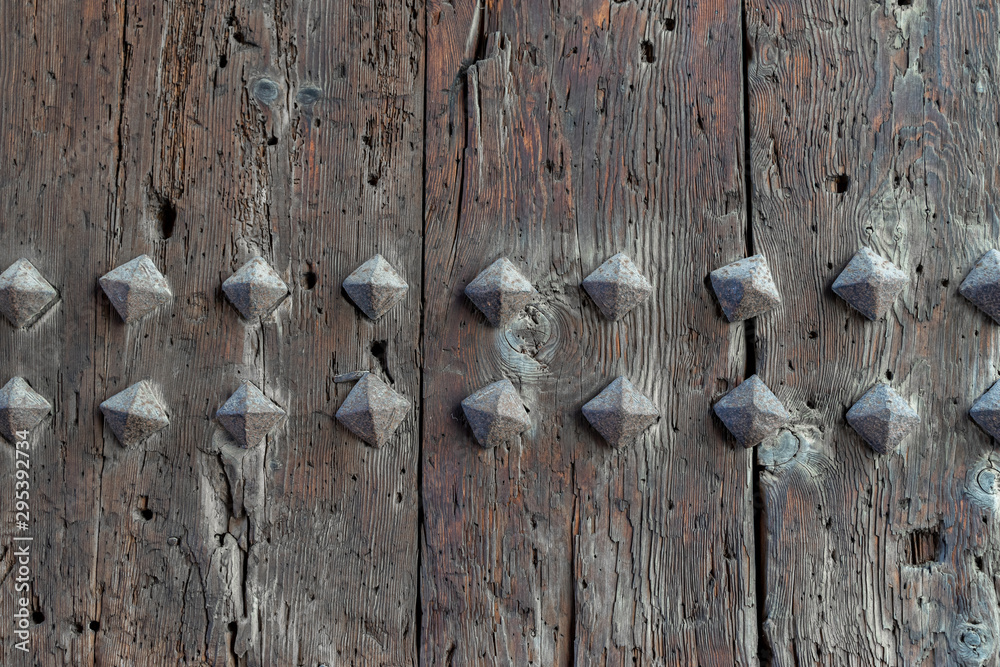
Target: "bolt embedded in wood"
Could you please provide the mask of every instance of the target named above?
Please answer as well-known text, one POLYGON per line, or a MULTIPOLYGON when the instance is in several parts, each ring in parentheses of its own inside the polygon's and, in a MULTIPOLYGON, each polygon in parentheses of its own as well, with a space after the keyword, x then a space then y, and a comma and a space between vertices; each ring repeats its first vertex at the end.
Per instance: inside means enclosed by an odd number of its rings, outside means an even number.
POLYGON ((126 323, 134 322, 171 300, 172 296, 165 279, 147 255, 140 256, 112 270, 99 279, 100 285, 119 314, 126 323))
POLYGON ((105 421, 123 445, 128 446, 136 444, 169 424, 167 414, 155 396, 151 386, 147 381, 139 381, 100 404, 105 421))
POLYGON ((373 374, 367 373, 358 381, 336 413, 337 420, 349 430, 371 446, 380 447, 389 441, 410 410, 410 402, 403 396, 389 387, 386 383, 373 374))
POLYGON ((991 249, 982 256, 960 286, 959 291, 962 295, 986 313, 995 321, 1000 323, 1000 252, 995 249, 991 249))
POLYGON ((994 438, 1000 439, 1000 382, 997 382, 974 403, 970 410, 970 415, 975 422, 994 438))
POLYGON ((906 275, 891 262, 879 256, 868 248, 862 248, 854 256, 833 284, 833 291, 855 309, 871 320, 876 320, 885 315, 899 294, 909 281, 906 275))
POLYGON ((387 260, 378 253, 360 266, 344 280, 343 287, 354 303, 370 319, 377 320, 404 297, 408 289, 408 285, 387 260))
POLYGON ((623 253, 618 253, 610 258, 583 280, 582 285, 607 318, 613 321, 619 320, 651 295, 653 288, 649 281, 642 275, 629 257, 623 253))
POLYGON ((465 287, 465 294, 486 317, 493 326, 498 327, 508 323, 529 304, 537 301, 541 297, 530 283, 507 258, 500 258, 483 271, 465 287))
POLYGON ((27 259, 20 258, 0 275, 0 311, 17 328, 25 327, 37 319, 57 298, 57 292, 27 259))
POLYGON ((260 256, 251 259, 231 276, 223 282, 222 288, 230 302, 238 309, 245 319, 252 320, 264 316, 276 307, 289 293, 288 287, 273 268, 260 256))
POLYGON ((52 409, 51 404, 43 397, 32 389, 24 378, 14 377, 5 384, 0 390, 0 431, 7 440, 13 443, 23 439, 17 437, 17 431, 29 431, 40 422, 52 409))
POLYGON ((738 442, 746 448, 753 447, 774 434, 790 420, 791 416, 780 401, 757 375, 752 375, 720 399, 714 406, 715 413, 738 442))
POLYGON ((896 448, 899 444, 920 422, 919 414, 906 401, 887 384, 878 384, 870 390, 849 409, 846 420, 877 453, 885 454, 896 448))
POLYGON ((637 390, 627 378, 620 376, 603 389, 599 394, 583 406, 582 411, 589 424, 614 448, 621 449, 635 442, 638 436, 657 420, 659 412, 651 400, 637 390))
POLYGON ((531 427, 530 419, 521 399, 512 383, 505 379, 485 386, 464 399, 461 404, 463 411, 477 441, 483 448, 491 448, 511 440, 524 431, 531 427))
POLYGON ((729 264, 711 272, 710 276, 713 288, 727 319, 731 322, 749 319, 772 309, 781 303, 780 297, 764 256, 758 254, 729 264))
POLYGON ((255 385, 245 380, 241 385, 219 409, 216 414, 216 418, 235 439, 239 445, 245 448, 258 445, 286 413, 283 409, 270 400, 255 385))

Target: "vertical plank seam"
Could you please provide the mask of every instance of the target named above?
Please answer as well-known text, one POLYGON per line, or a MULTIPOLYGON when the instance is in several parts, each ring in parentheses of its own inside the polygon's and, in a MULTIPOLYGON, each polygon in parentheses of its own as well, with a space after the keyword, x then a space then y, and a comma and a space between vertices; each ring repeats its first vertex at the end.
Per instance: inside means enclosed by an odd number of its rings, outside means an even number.
POLYGON ((416 572, 416 588, 413 635, 415 648, 414 653, 416 665, 422 665, 423 627, 423 603, 422 592, 424 577, 424 566, 423 551, 425 544, 425 525, 423 487, 424 402, 424 364, 427 357, 425 349, 425 318, 427 294, 426 268, 427 260, 426 244, 427 222, 427 138, 428 68, 429 34, 428 5, 424 2, 423 67, 423 77, 421 143, 421 204, 420 208, 421 224, 421 247, 420 278, 421 296, 419 314, 418 343, 418 402, 416 476, 418 509, 417 536, 415 543, 417 555, 416 572))

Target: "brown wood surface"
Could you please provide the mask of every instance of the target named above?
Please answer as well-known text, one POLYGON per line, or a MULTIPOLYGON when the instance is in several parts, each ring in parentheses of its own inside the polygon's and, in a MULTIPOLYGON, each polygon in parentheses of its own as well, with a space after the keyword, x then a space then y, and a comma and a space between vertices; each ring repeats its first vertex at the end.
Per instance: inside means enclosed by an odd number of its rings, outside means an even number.
POLYGON ((990 440, 968 417, 968 408, 996 379, 997 325, 957 293, 979 255, 997 245, 999 9, 988 2, 946 6, 928 0, 824 3, 813 0, 351 0, 347 2, 46 0, 0 4, 0 270, 26 256, 61 292, 58 303, 27 331, 0 321, 0 384, 22 375, 55 409, 32 433, 32 628, 29 654, 14 649, 13 446, 0 446, 0 665, 962 665, 997 664, 1000 464, 990 440), (411 401, 413 408, 388 446, 369 448, 333 417, 352 385, 334 377, 371 370, 411 401), (752 451, 739 447, 711 412, 713 402, 756 370, 794 415, 790 427, 752 451), (869 323, 831 292, 832 280, 862 245, 890 258, 912 278, 885 320, 869 323), (757 251, 768 258, 784 303, 754 322, 728 324, 707 283, 710 270, 757 251), (844 421, 848 407, 877 381, 888 381, 920 412, 922 425, 896 453, 877 457, 844 421), (659 409, 662 417, 629 448, 613 451, 586 422, 580 407, 620 374, 629 378, 659 409), (488 451, 475 444, 458 404, 468 393, 503 377, 512 380, 530 412, 532 427, 511 443, 488 451), (170 281, 174 301, 137 323, 125 326, 97 284, 98 276, 146 252, 170 281), (494 329, 462 294, 467 283, 499 256, 511 259, 542 294, 514 323, 494 329), (619 250, 628 253, 655 287, 652 297, 618 323, 607 321, 579 285, 583 278, 619 250), (145 378, 169 410, 170 427, 134 447, 122 448, 100 415, 99 402, 145 378), (290 296, 262 322, 246 323, 221 292, 221 281, 258 254, 289 284, 290 296), (259 447, 240 449, 213 416, 245 379, 289 413, 259 447), (376 323, 361 315, 340 288, 343 278, 377 251, 410 283, 406 298, 376 323))

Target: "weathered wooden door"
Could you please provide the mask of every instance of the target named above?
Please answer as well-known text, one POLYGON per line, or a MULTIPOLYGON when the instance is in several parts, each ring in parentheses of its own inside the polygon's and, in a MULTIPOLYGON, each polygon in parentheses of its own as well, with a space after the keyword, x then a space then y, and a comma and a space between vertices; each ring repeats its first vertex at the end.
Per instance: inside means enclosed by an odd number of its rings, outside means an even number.
POLYGON ((436 0, 250 1, 33 0, 0 5, 0 265, 26 258, 59 294, 37 321, 0 327, 0 384, 20 376, 52 409, 29 434, 3 446, 0 604, 3 665, 997 665, 1000 465, 989 436, 969 418, 969 408, 1000 375, 998 325, 957 292, 978 258, 998 241, 1000 12, 995 4, 907 0, 436 0), (740 447, 712 412, 713 403, 756 372, 792 415, 784 429, 755 448, 740 447), (862 246, 894 262, 910 280, 884 318, 868 322, 830 290, 836 276, 862 246), (783 304, 755 319, 729 324, 712 292, 710 271, 756 252, 766 256, 783 304), (409 413, 386 444, 371 448, 336 421, 358 371, 369 371, 406 399, 409 413), (920 425, 896 451, 878 456, 845 421, 846 410, 878 381, 888 383, 919 413, 920 425), (620 375, 651 399, 661 417, 630 446, 612 449, 582 416, 582 406, 620 375), (493 449, 478 446, 459 405, 466 395, 508 378, 529 411, 530 429, 493 449), (463 293, 481 270, 506 256, 541 296, 504 325, 493 327, 463 293), (608 321, 579 284, 619 251, 628 255, 653 287, 651 297, 619 321, 608 321), (169 282, 169 302, 126 324, 97 279, 144 253, 169 282), (361 313, 340 285, 377 252, 409 283, 404 299, 375 321, 361 313), (170 423, 143 441, 123 447, 99 404, 143 380, 170 423), (252 257, 262 257, 288 287, 288 296, 266 316, 244 319, 221 285, 252 257), (216 412, 247 381, 286 414, 260 444, 240 447, 216 412))

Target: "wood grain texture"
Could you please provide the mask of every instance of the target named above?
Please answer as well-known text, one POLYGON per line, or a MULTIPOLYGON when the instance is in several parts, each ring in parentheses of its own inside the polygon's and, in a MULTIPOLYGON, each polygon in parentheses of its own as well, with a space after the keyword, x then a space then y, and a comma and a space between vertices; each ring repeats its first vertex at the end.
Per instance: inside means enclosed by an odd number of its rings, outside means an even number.
MULTIPOLYGON (((55 404, 55 424, 35 442, 39 557, 35 606, 46 617, 26 662, 4 641, 4 664, 404 665, 416 662, 419 376, 423 14, 413 3, 291 6, 284 3, 87 3, 61 3, 45 15, 4 10, 12 32, 0 59, 0 74, 14 94, 4 108, 4 137, 13 160, 4 171, 3 260, 28 255, 64 294, 61 303, 29 332, 4 332, 4 375, 22 374, 55 404), (374 451, 336 425, 333 415, 351 387, 332 383, 334 374, 361 369, 376 371, 414 404, 394 443, 374 451), (150 255, 172 285, 174 302, 134 325, 125 327, 97 286, 97 276, 143 252, 150 255), (171 426, 133 449, 123 449, 101 419, 97 403, 140 379, 152 380, 168 410, 171 426), (375 324, 366 320, 340 292, 342 278, 377 251, 383 253, 411 284, 408 299, 375 324), (247 378, 289 413, 261 446, 242 451, 214 419, 215 410, 247 378), (291 294, 264 322, 246 323, 223 295, 220 283, 255 254, 263 256, 290 286, 291 294)), ((10 587, 4 586, 3 610, 14 611, 10 587)))
POLYGON ((743 374, 743 328, 726 324, 704 282, 711 269, 744 255, 745 209, 742 154, 741 27, 738 3, 583 2, 429 3, 428 21, 425 297, 426 307, 423 473, 422 661, 428 664, 752 664, 756 653, 750 453, 736 447, 710 415, 710 404, 743 374), (621 373, 655 401, 664 417, 632 447, 616 453, 585 423, 579 408, 621 373), (483 451, 474 443, 460 415, 459 401, 480 386, 505 377, 512 380, 529 408, 534 427, 510 445, 483 451), (462 295, 463 288, 478 272, 501 255, 510 258, 542 293, 542 301, 505 329, 493 329, 462 295), (654 298, 618 323, 608 323, 578 285, 581 279, 618 251, 626 251, 655 286, 654 298))
POLYGON ((765 636, 776 665, 819 664, 943 665, 997 664, 998 615, 995 456, 990 440, 968 417, 968 408, 997 378, 998 326, 956 292, 981 253, 995 246, 999 230, 996 212, 998 146, 995 113, 998 14, 995 6, 983 3, 951 6, 926 1, 839 4, 750 0, 747 4, 753 191, 753 244, 768 256, 785 304, 760 320, 756 350, 761 374, 795 416, 794 427, 761 450, 767 539, 765 636), (831 293, 830 286, 856 250, 865 245, 896 263, 912 280, 885 320, 870 323, 831 293), (893 455, 876 456, 845 422, 845 412, 871 385, 887 381, 919 411, 922 424, 893 455))

